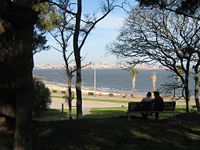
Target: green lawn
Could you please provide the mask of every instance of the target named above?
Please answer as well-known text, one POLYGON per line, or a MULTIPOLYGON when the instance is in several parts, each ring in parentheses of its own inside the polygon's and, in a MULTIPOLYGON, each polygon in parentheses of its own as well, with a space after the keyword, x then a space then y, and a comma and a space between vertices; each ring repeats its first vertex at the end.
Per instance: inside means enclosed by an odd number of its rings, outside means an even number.
POLYGON ((83 101, 89 101, 102 102, 108 102, 119 103, 123 103, 127 104, 129 102, 134 100, 120 99, 105 99, 95 98, 97 99, 93 98, 84 98, 83 101))
POLYGON ((189 149, 191 150, 195 150, 199 149, 200 139, 200 114, 194 113, 187 114, 183 113, 177 116, 178 123, 172 121, 168 119, 163 119, 157 122, 153 119, 146 121, 140 118, 134 118, 130 121, 123 117, 113 117, 101 119, 85 119, 69 121, 67 120, 60 121, 38 122, 34 122, 35 129, 34 127, 33 144, 35 150, 131 150, 135 149, 144 150, 148 149, 161 150, 176 149, 185 150, 189 149))
MULTIPOLYGON (((92 109, 91 115, 88 115, 79 120, 65 120, 67 113, 63 113, 57 110, 50 110, 43 113, 41 118, 34 121, 33 124, 33 150, 134 150, 144 150, 148 149, 159 150, 167 150, 171 149, 186 150, 198 150, 200 145, 200 113, 195 112, 187 113, 182 112, 184 109, 179 107, 177 110, 177 120, 173 121, 169 119, 169 114, 161 114, 161 118, 158 122, 153 117, 147 120, 142 119, 138 113, 129 121, 127 120, 126 113, 127 108, 118 108, 96 109, 92 109)), ((3 147, 11 147, 13 140, 13 132, 4 132, 0 129, 0 149, 3 147)))
MULTIPOLYGON (((127 107, 112 107, 110 108, 92 108, 89 114, 83 117, 83 118, 88 119, 102 118, 119 117, 126 117, 127 113, 127 107)), ((66 120, 66 119, 68 116, 68 109, 65 109, 63 113, 62 114, 61 110, 60 110, 53 109, 46 111, 42 113, 40 118, 36 118, 37 120, 42 121, 53 121, 66 120)), ((184 113, 185 111, 185 106, 181 105, 178 105, 176 108, 176 114, 184 113)), ((160 113, 160 119, 166 119, 171 117, 171 113, 167 112, 163 113, 160 113)), ((141 117, 141 113, 137 113, 139 112, 135 113, 132 113, 132 115, 137 117, 141 117)), ((74 109, 73 108, 72 113, 74 117, 76 116, 75 114, 76 110, 74 109)), ((197 111, 196 110, 196 108, 194 107, 190 110, 193 112, 197 111)), ((148 117, 151 119, 154 119, 154 115, 148 117)))
MULTIPOLYGON (((87 97, 85 98, 84 96, 83 101, 89 101, 102 102, 106 102, 121 103, 126 103, 126 104, 131 101, 133 101, 133 99, 129 99, 117 98, 117 99, 114 97, 87 97)), ((55 100, 61 100, 66 97, 64 96, 50 96, 53 98, 58 98, 55 100)))

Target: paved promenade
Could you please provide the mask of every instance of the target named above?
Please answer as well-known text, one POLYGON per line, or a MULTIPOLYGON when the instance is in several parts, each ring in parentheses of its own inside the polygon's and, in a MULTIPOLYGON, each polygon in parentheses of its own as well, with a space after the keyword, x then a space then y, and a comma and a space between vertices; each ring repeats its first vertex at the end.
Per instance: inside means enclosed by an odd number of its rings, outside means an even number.
MULTIPOLYGON (((89 114, 91 109, 94 108, 103 108, 118 107, 122 107, 122 105, 126 107, 127 107, 127 104, 123 103, 106 102, 94 101, 84 101, 83 99, 83 115, 89 114)), ((64 108, 68 108, 68 104, 64 102, 66 101, 65 100, 60 98, 52 98, 52 102, 50 106, 50 108, 55 109, 60 109, 61 111, 62 107, 62 104, 64 104, 64 108)), ((73 100, 72 102, 72 106, 75 107, 76 105, 76 100, 73 100)))

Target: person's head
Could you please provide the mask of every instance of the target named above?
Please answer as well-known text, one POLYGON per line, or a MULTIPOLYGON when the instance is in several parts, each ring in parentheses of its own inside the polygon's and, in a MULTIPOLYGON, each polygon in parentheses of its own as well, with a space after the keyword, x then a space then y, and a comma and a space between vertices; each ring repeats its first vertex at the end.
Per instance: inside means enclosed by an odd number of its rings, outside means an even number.
POLYGON ((148 92, 146 96, 149 97, 151 97, 151 92, 148 92))
POLYGON ((157 91, 154 91, 154 97, 159 97, 160 95, 161 94, 157 91))

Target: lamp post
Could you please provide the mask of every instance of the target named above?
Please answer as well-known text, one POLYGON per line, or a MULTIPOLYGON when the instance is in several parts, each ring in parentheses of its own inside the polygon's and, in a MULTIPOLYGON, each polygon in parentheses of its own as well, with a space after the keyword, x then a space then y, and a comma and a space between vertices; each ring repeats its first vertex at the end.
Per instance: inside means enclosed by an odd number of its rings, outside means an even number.
POLYGON ((93 91, 94 89, 94 94, 96 97, 96 71, 95 62, 93 65, 93 72, 94 70, 93 75, 94 75, 93 80, 94 84, 93 91))

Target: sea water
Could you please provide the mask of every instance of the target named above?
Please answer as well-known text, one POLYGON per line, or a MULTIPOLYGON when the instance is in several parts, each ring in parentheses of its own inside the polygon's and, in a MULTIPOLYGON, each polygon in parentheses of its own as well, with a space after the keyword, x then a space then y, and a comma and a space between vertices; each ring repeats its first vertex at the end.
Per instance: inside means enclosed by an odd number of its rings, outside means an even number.
MULTIPOLYGON (((132 80, 129 71, 120 69, 96 69, 96 90, 104 91, 109 92, 115 92, 132 93, 132 80)), ((178 81, 176 77, 171 71, 167 70, 138 70, 138 73, 136 77, 135 87, 135 91, 133 92, 140 93, 145 93, 148 91, 153 91, 152 82, 152 77, 151 79, 152 74, 156 74, 157 78, 156 86, 159 91, 163 91, 167 90, 166 85, 173 84, 178 81)), ((33 74, 40 78, 42 80, 50 82, 62 83, 66 84, 66 77, 64 69, 33 69, 33 74)), ((83 69, 82 72, 82 86, 91 89, 95 88, 94 87, 94 70, 92 69, 83 69)), ((192 77, 190 85, 190 86, 192 90, 194 86, 194 82, 192 77)), ((75 86, 75 75, 73 78, 73 83, 75 86)))

